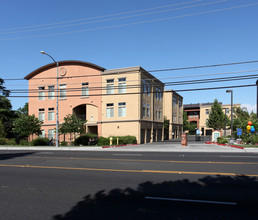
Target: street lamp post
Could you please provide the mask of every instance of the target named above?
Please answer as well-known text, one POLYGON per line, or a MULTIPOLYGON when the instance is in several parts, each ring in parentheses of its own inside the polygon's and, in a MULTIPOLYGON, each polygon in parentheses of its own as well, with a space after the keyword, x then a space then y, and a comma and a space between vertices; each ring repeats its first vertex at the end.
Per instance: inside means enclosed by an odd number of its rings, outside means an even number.
POLYGON ((226 90, 226 93, 231 93, 231 138, 230 142, 232 145, 233 141, 233 90, 226 90))
POLYGON ((57 86, 56 91, 56 147, 59 147, 58 132, 59 124, 58 109, 58 86, 59 88, 58 79, 58 62, 56 62, 54 58, 48 54, 43 51, 40 52, 45 55, 46 55, 52 59, 56 65, 57 71, 56 82, 57 86))

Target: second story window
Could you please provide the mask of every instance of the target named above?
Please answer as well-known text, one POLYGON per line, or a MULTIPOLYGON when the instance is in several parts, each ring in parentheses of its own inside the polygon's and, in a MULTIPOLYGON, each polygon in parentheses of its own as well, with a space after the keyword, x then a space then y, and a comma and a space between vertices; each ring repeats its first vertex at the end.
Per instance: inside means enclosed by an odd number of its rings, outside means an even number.
POLYGON ((60 99, 66 99, 66 84, 60 84, 59 89, 60 89, 59 93, 60 91, 60 99))
POLYGON ((55 94, 54 90, 54 86, 48 86, 48 99, 54 99, 55 94))
POLYGON ((44 108, 40 108, 39 111, 39 117, 38 117, 40 121, 45 121, 45 109, 44 108))
POLYGON ((118 103, 118 117, 126 117, 126 102, 120 102, 122 103, 118 103))
POLYGON ((146 117, 146 105, 147 104, 143 103, 142 108, 142 117, 146 117))
POLYGON ((89 86, 88 82, 84 82, 86 83, 82 83, 82 97, 89 97, 89 88, 88 84, 89 86))
POLYGON ((48 108, 48 121, 54 121, 55 120, 54 113, 54 108, 48 108))
POLYGON ((114 117, 114 103, 107 103, 106 106, 106 116, 107 118, 111 118, 114 117))
POLYGON ((39 92, 38 93, 38 99, 40 100, 44 100, 45 98, 45 87, 38 87, 39 92))
POLYGON ((118 93, 126 93, 126 78, 119 78, 118 81, 118 93))
POLYGON ((114 94, 114 79, 108 79, 110 80, 106 80, 106 94, 114 94))
POLYGON ((150 115, 150 106, 151 105, 147 104, 147 108, 146 111, 147 109, 146 113, 146 117, 148 117, 149 119, 150 115))
POLYGON ((229 112, 229 108, 226 108, 225 111, 225 112, 228 116, 229 112))
POLYGON ((208 115, 209 115, 210 110, 209 109, 205 109, 205 114, 208 115))

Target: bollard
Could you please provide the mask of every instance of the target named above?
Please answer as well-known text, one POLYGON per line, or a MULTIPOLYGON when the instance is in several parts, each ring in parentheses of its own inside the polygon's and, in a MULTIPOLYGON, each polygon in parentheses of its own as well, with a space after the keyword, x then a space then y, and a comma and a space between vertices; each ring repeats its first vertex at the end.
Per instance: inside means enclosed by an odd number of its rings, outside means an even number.
POLYGON ((110 145, 111 147, 112 143, 113 138, 111 136, 110 138, 110 145))

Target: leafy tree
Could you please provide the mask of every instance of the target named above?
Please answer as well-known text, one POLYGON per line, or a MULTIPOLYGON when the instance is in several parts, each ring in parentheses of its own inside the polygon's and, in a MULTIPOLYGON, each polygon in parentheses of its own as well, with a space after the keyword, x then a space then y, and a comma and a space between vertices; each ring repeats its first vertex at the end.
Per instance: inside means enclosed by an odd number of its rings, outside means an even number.
POLYGON ((20 138, 29 137, 27 136, 35 134, 37 135, 41 134, 41 125, 44 123, 38 119, 35 115, 27 115, 23 114, 18 117, 20 118, 15 119, 13 123, 13 132, 20 138))
POLYGON ((23 114, 28 115, 28 103, 26 103, 25 102, 24 107, 18 109, 17 112, 18 115, 22 115, 23 114))
POLYGON ((5 134, 4 126, 1 120, 0 121, 0 138, 2 138, 6 137, 6 132, 5 134))
MULTIPOLYGON (((223 111, 222 107, 219 103, 217 99, 215 99, 213 104, 211 108, 211 111, 207 120, 206 123, 207 126, 214 129, 215 130, 221 130, 225 125, 225 115, 223 111)), ((228 122, 227 115, 226 117, 226 122, 228 122)))
POLYGON ((4 81, 1 77, 0 79, 0 92, 2 92, 2 95, 6 97, 8 97, 10 92, 8 89, 7 91, 5 86, 3 86, 4 82, 4 81))
POLYGON ((187 114, 184 110, 183 115, 183 130, 186 131, 184 130, 189 130, 190 126, 190 123, 189 123, 187 114))
POLYGON ((84 133, 84 123, 87 121, 84 121, 77 117, 77 116, 73 114, 69 114, 64 118, 64 122, 60 127, 59 132, 62 134, 70 134, 70 143, 71 141, 71 134, 73 133, 75 138, 75 136, 76 133, 80 133, 80 134, 84 133))
POLYGON ((17 118, 17 114, 12 110, 12 106, 9 100, 5 97, 0 95, 0 120, 2 121, 4 128, 4 132, 6 133, 7 137, 13 137, 12 130, 12 123, 15 118, 17 118))

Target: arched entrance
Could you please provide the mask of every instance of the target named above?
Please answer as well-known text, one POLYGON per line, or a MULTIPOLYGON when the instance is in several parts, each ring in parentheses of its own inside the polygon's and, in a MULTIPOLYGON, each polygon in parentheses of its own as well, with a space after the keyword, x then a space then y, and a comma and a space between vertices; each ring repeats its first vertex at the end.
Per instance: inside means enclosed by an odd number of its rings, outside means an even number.
POLYGON ((97 122, 98 120, 98 107, 94 105, 88 104, 83 104, 73 108, 73 114, 74 114, 79 118, 83 120, 86 120, 85 127, 85 132, 88 133, 94 134, 98 134, 98 126, 97 122))

